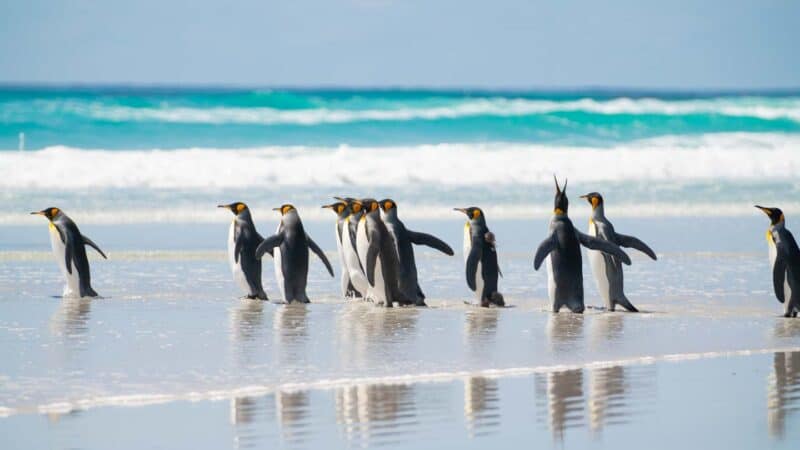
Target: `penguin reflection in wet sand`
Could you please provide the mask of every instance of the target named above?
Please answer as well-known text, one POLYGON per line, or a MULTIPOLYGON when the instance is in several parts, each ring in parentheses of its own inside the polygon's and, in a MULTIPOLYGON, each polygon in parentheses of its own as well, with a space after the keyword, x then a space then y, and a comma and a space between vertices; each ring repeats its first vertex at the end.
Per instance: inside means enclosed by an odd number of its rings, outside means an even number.
MULTIPOLYGON (((262 286, 262 262, 260 258, 256 258, 256 249, 265 239, 257 232, 248 206, 240 201, 225 205, 218 205, 219 208, 229 209, 235 216, 230 226, 228 241, 228 250, 229 260, 234 279, 241 289, 245 292, 248 299, 254 299, 269 300, 262 286)), ((268 251, 272 256, 272 250, 268 251)))
POLYGON ((760 206, 755 206, 768 216, 771 222, 766 234, 769 251, 770 262, 772 270, 773 286, 775 294, 778 300, 785 305, 784 317, 796 317, 800 311, 800 250, 792 234, 785 226, 785 217, 780 209, 760 206))
POLYGON ((351 213, 349 204, 345 201, 338 201, 329 205, 324 205, 321 207, 330 209, 337 215, 337 219, 335 223, 335 237, 341 268, 341 288, 343 297, 361 297, 362 295, 353 285, 345 257, 344 248, 345 237, 349 238, 346 242, 350 242, 349 236, 344 236, 350 233, 349 225, 347 220, 351 213))
POLYGON ((584 309, 581 244, 592 250, 597 250, 618 258, 626 265, 630 265, 631 261, 626 253, 619 248, 616 244, 584 234, 575 229, 568 215, 568 199, 566 195, 567 181, 561 189, 554 175, 556 190, 554 202, 554 213, 549 226, 550 234, 539 246, 534 257, 534 265, 535 271, 539 269, 543 261, 547 258, 548 282, 548 290, 553 312, 558 312, 563 306, 567 306, 573 313, 582 313, 584 309))
POLYGON ((395 302, 401 305, 415 304, 415 298, 406 296, 399 288, 399 264, 396 245, 393 237, 380 216, 380 208, 378 202, 373 199, 363 199, 355 202, 365 209, 366 213, 359 220, 356 239, 359 258, 370 286, 367 296, 377 303, 391 308, 395 302))
POLYGON ((330 263, 324 253, 312 239, 306 233, 298 213, 294 206, 290 204, 285 204, 278 208, 272 209, 282 214, 282 219, 275 234, 265 239, 256 249, 256 258, 261 258, 272 249, 274 260, 276 277, 279 289, 285 302, 290 303, 294 302, 309 303, 306 290, 309 262, 309 248, 322 260, 331 276, 335 276, 330 263))
POLYGON ((450 256, 454 253, 451 247, 441 240, 429 234, 408 230, 398 216, 397 204, 392 199, 384 199, 379 202, 382 213, 382 219, 395 242, 398 254, 399 270, 399 288, 407 298, 414 299, 417 306, 425 306, 425 296, 418 283, 418 276, 414 252, 412 244, 421 245, 426 245, 450 256))
MULTIPOLYGON (((609 311, 614 311, 617 304, 631 312, 639 312, 624 295, 623 284, 623 272, 622 265, 619 259, 597 250, 588 250, 589 260, 596 283, 609 311)), ((585 199, 590 203, 592 210, 589 226, 588 235, 624 247, 634 248, 644 253, 654 260, 658 259, 655 253, 644 243, 635 237, 617 233, 611 223, 604 215, 604 199, 598 192, 593 192, 580 197, 585 199)))
POLYGON ((468 219, 464 228, 464 240, 463 244, 466 272, 466 279, 469 288, 476 293, 479 304, 484 307, 489 307, 490 305, 505 306, 504 298, 498 291, 498 277, 502 275, 498 263, 495 238, 494 234, 488 229, 483 211, 475 206, 467 208, 455 208, 454 210, 467 214, 468 219))
POLYGON ((66 283, 63 293, 63 297, 98 297, 97 292, 92 288, 90 280, 90 269, 85 247, 87 245, 92 246, 104 259, 108 259, 101 249, 89 238, 81 234, 76 224, 58 208, 51 207, 37 212, 31 212, 32 215, 41 215, 49 219, 49 227, 52 249, 62 273, 66 279, 66 283))

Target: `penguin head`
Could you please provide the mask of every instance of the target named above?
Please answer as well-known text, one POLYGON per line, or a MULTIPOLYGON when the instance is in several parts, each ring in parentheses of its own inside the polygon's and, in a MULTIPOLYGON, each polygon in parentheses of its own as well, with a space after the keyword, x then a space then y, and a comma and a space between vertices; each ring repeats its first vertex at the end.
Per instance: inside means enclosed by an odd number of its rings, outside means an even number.
POLYGON ((603 205, 603 199, 602 195, 596 192, 592 192, 579 197, 586 199, 591 205, 593 210, 594 210, 603 205))
POLYGON ((52 222, 52 221, 56 220, 62 216, 63 212, 59 208, 55 207, 49 207, 39 211, 29 213, 32 215, 41 215, 45 217, 52 222))
POLYGON ((392 199, 388 199, 379 200, 379 205, 385 217, 397 217, 397 205, 392 199))
POLYGON ((243 213, 249 212, 248 206, 242 202, 235 202, 228 204, 218 205, 218 208, 224 208, 229 209, 236 217, 243 213))
POLYGON ((360 204, 366 214, 370 214, 374 213, 378 214, 380 210, 380 206, 377 200, 370 198, 355 200, 355 204, 360 204))
POLYGON ((765 213, 770 219, 772 225, 777 225, 783 223, 785 219, 783 212, 778 208, 765 207, 757 205, 754 206, 759 209, 765 213))
POLYGON ((274 211, 278 211, 280 212, 282 216, 293 213, 296 214, 296 208, 291 204, 284 204, 279 207, 275 208, 273 208, 274 211))
POLYGON ((473 222, 485 223, 485 217, 483 212, 480 208, 476 207, 469 207, 467 208, 454 208, 454 210, 464 213, 472 223, 473 222))
POLYGON ((554 174, 554 179, 556 190, 554 201, 554 215, 566 215, 568 211, 568 199, 566 193, 567 184, 568 180, 565 180, 563 187, 559 187, 557 179, 554 174))
POLYGON ((338 218, 343 218, 347 217, 350 213, 347 202, 342 201, 338 201, 328 205, 323 205, 322 208, 331 209, 335 214, 336 212, 338 218))

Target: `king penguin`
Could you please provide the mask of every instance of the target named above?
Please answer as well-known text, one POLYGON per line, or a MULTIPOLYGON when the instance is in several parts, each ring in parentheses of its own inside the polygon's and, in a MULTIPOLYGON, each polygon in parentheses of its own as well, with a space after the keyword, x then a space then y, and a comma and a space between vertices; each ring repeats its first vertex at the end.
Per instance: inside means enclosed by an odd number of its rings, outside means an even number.
POLYGON ((257 247, 264 241, 263 237, 257 232, 248 206, 240 201, 229 204, 217 206, 221 208, 229 209, 235 216, 229 228, 228 245, 229 260, 234 280, 246 294, 247 299, 254 299, 269 300, 262 286, 262 260, 255 256, 257 247))
POLYGON ((280 211, 282 217, 276 233, 263 241, 256 249, 256 258, 262 258, 265 253, 273 250, 276 277, 279 289, 285 302, 290 303, 296 302, 309 303, 306 290, 309 262, 309 249, 315 253, 324 263, 329 273, 333 277, 334 273, 330 263, 324 253, 305 231, 301 220, 295 207, 290 204, 286 204, 272 210, 280 211))
POLYGON ((81 234, 77 226, 64 212, 54 206, 37 212, 31 212, 31 214, 45 216, 49 221, 49 227, 52 249, 60 269, 66 280, 66 284, 63 291, 63 297, 98 297, 97 292, 92 288, 89 263, 84 245, 92 246, 104 259, 108 259, 101 249, 89 238, 81 234))
MULTIPOLYGON (((614 311, 617 304, 631 312, 639 312, 624 295, 623 282, 623 270, 621 262, 616 257, 605 254, 597 250, 588 250, 590 264, 598 289, 606 304, 606 308, 610 311, 614 311)), ((601 194, 593 192, 580 197, 585 199, 590 203, 592 210, 588 232, 590 236, 624 247, 633 248, 644 253, 654 260, 658 260, 656 254, 643 242, 635 237, 617 233, 613 225, 604 215, 604 200, 601 194)))
POLYGON ((792 234, 785 226, 785 216, 779 208, 755 206, 769 216, 771 222, 766 234, 769 251, 770 264, 772 269, 773 287, 777 299, 784 304, 784 317, 796 317, 800 311, 800 250, 792 234))
POLYGON ((354 289, 359 293, 362 298, 368 298, 369 285, 358 254, 356 238, 357 234, 357 228, 361 218, 365 212, 361 204, 356 202, 356 199, 348 197, 334 197, 334 198, 347 204, 350 214, 345 221, 345 226, 342 231, 342 248, 344 255, 344 259, 349 273, 350 281, 354 289))
POLYGON ((350 243, 349 235, 350 231, 348 222, 348 218, 351 214, 350 205, 345 201, 338 201, 328 205, 323 205, 322 208, 327 208, 332 210, 337 216, 334 229, 338 255, 339 255, 341 270, 341 289, 343 297, 361 297, 362 295, 353 285, 344 252, 345 235, 347 235, 347 242, 350 243))
POLYGON ((554 202, 554 213, 549 226, 550 234, 539 246, 535 254, 534 263, 535 270, 539 269, 543 261, 547 258, 548 282, 548 292, 554 314, 558 312, 565 305, 574 313, 581 313, 585 310, 583 287, 581 244, 592 250, 598 250, 619 258, 625 265, 630 265, 631 261, 626 253, 615 244, 582 233, 575 229, 568 215, 568 199, 566 193, 567 181, 561 189, 554 175, 556 191, 554 202))
POLYGON ((359 220, 356 239, 359 258, 370 286, 368 290, 368 297, 378 304, 392 307, 395 302, 401 305, 414 304, 414 299, 405 296, 399 288, 399 264, 396 245, 392 236, 380 216, 380 208, 378 202, 373 199, 363 199, 355 202, 365 208, 365 213, 359 220))
POLYGON ((469 288, 476 293, 479 304, 483 307, 488 307, 493 304, 497 306, 505 306, 504 298, 498 291, 498 277, 502 275, 498 263, 494 233, 490 232, 487 226, 483 211, 477 207, 455 208, 454 210, 466 214, 468 219, 464 227, 464 238, 463 245, 467 283, 469 288))
POLYGON ((412 244, 428 246, 450 256, 454 254, 452 248, 436 237, 429 234, 408 230, 398 216, 397 203, 390 199, 385 199, 378 202, 382 211, 381 216, 389 232, 394 239, 398 255, 399 269, 399 288, 407 298, 415 299, 415 306, 425 306, 425 296, 418 283, 418 274, 415 259, 414 250, 412 244))

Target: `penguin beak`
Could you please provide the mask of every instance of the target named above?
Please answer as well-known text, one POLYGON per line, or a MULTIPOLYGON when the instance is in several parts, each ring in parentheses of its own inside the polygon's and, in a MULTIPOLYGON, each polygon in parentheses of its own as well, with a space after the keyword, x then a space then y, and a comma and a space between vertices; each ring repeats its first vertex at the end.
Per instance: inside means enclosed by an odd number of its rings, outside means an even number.
POLYGON ((282 208, 281 207, 275 207, 277 208, 272 208, 273 211, 280 211, 278 212, 282 211, 282 208))
POLYGON ((771 216, 771 209, 769 208, 757 205, 755 205, 753 206, 759 209, 763 212, 769 216, 770 214, 771 216))
POLYGON ((29 214, 34 215, 40 215, 44 216, 45 214, 45 212, 43 211, 35 211, 37 212, 32 212, 29 214))
POLYGON ((583 195, 582 194, 579 198, 585 199, 589 199, 589 195, 587 194, 583 195))
POLYGON ((455 208, 452 210, 456 211, 466 214, 467 212, 468 211, 464 208, 455 208))
POLYGON ((230 205, 217 205, 218 208, 225 208, 230 209, 230 205))
POLYGON ((334 204, 329 204, 331 205, 325 205, 321 206, 321 208, 326 209, 332 209, 334 206, 334 204))

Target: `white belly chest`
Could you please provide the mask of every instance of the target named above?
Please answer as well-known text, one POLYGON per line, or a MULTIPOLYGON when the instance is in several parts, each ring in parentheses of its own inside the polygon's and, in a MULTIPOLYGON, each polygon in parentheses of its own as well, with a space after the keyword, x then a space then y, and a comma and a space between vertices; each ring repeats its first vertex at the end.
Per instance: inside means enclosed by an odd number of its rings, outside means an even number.
MULTIPOLYGON (((287 302, 287 293, 285 287, 284 276, 282 266, 282 260, 280 246, 276 246, 273 250, 273 254, 274 268, 278 290, 284 302, 287 302)), ((282 226, 279 224, 276 230, 276 233, 280 232, 282 226)))
POLYGON ((72 274, 67 271, 65 255, 66 251, 65 245, 62 241, 59 233, 55 226, 51 223, 49 226, 49 230, 51 241, 52 250, 59 268, 66 282, 62 295, 65 297, 80 297, 80 278, 76 267, 73 260, 71 264, 72 274))
POLYGON ((368 288, 368 283, 364 274, 361 268, 361 264, 359 260, 359 255, 357 254, 352 242, 349 230, 349 218, 348 218, 342 233, 342 248, 344 253, 346 266, 349 273, 349 278, 353 285, 362 295, 366 293, 368 288))
MULTIPOLYGON (((769 253, 770 269, 774 268, 775 262, 777 258, 777 249, 775 244, 771 238, 771 235, 768 235, 767 239, 768 243, 769 253)), ((788 274, 786 274, 784 280, 784 304, 785 312, 788 312, 791 307, 790 303, 791 295, 791 289, 788 282, 788 274)))
POLYGON ((235 219, 233 220, 229 229, 228 244, 228 250, 229 262, 235 283, 247 294, 250 294, 249 290, 249 286, 247 282, 246 277, 241 267, 241 260, 237 262, 235 255, 235 242, 234 238, 235 234, 235 219))
MULTIPOLYGON (((606 267, 606 259, 601 251, 588 249, 587 252, 590 265, 597 288, 608 307, 610 307, 610 284, 607 276, 606 267)), ((597 228, 593 221, 590 221, 588 232, 589 236, 597 237, 597 228)))

